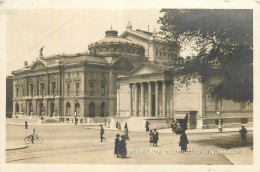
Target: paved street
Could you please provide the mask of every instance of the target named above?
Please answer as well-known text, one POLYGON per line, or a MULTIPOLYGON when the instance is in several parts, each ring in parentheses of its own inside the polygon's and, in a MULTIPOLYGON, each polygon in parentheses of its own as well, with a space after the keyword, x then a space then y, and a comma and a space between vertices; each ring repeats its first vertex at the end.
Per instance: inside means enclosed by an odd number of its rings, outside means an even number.
MULTIPOLYGON (((147 133, 142 133, 130 132, 130 141, 127 141, 127 145, 128 157, 125 159, 116 158, 113 153, 114 149, 114 138, 117 133, 122 134, 121 132, 105 130, 105 136, 106 140, 104 142, 100 142, 99 137, 99 130, 93 129, 89 129, 84 126, 56 126, 51 127, 43 126, 32 126, 36 129, 36 133, 43 138, 43 144, 29 144, 28 148, 15 150, 6 151, 6 163, 49 163, 72 164, 76 163, 83 164, 210 164, 225 164, 227 165, 235 163, 231 160, 234 158, 236 163, 241 164, 253 164, 253 150, 251 149, 252 145, 253 135, 252 131, 248 132, 248 140, 252 144, 246 147, 240 147, 240 136, 237 132, 216 133, 187 134, 190 143, 188 144, 189 153, 183 154, 179 153, 180 148, 178 145, 179 139, 179 135, 173 134, 167 134, 161 133, 159 136, 159 142, 158 147, 153 147, 148 143, 149 137, 147 133)), ((20 125, 7 125, 7 132, 6 136, 7 140, 7 145, 18 144, 24 145, 24 137, 32 133, 32 128, 25 130, 24 126, 20 125)))

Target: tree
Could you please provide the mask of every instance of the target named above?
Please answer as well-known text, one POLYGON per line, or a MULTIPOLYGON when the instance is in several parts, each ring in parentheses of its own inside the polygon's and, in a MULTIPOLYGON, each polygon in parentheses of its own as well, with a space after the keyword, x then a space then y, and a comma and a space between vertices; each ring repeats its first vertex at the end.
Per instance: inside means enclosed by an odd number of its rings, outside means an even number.
POLYGON ((159 18, 158 23, 161 24, 161 32, 160 33, 167 41, 169 48, 173 50, 177 47, 185 47, 191 49, 193 53, 186 56, 172 57, 171 64, 172 70, 182 84, 184 83, 188 86, 197 80, 207 85, 212 96, 216 99, 223 100, 221 99, 231 100, 238 102, 253 102, 253 29, 252 10, 223 10, 193 9, 189 10, 175 9, 162 9, 163 16, 159 18))

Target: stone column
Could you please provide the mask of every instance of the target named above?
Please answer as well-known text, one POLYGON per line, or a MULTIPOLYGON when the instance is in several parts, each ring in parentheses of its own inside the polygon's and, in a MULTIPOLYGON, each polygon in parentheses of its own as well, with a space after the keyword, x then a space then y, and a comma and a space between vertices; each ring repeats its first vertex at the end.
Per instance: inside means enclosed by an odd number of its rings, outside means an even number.
POLYGON ((166 82, 164 81, 162 81, 162 100, 163 98, 162 102, 162 106, 163 110, 162 109, 163 113, 162 116, 165 117, 166 117, 166 82))
POLYGON ((137 83, 135 83, 135 116, 138 116, 138 110, 139 112, 138 105, 138 90, 137 83))
POLYGON ((150 81, 148 84, 148 116, 151 117, 152 115, 152 85, 150 81))
POLYGON ((129 102, 130 100, 129 105, 129 116, 132 116, 132 105, 133 107, 132 98, 132 84, 129 84, 129 102))
POLYGON ((144 111, 145 113, 144 108, 144 104, 145 106, 144 101, 144 84, 142 81, 141 86, 141 115, 139 116, 145 116, 144 111))
POLYGON ((158 117, 159 117, 159 112, 158 114, 159 108, 159 98, 158 100, 159 97, 158 90, 159 92, 158 83, 159 82, 155 81, 155 116, 158 117))
POLYGON ((119 117, 120 115, 120 86, 117 90, 117 115, 115 115, 119 117))

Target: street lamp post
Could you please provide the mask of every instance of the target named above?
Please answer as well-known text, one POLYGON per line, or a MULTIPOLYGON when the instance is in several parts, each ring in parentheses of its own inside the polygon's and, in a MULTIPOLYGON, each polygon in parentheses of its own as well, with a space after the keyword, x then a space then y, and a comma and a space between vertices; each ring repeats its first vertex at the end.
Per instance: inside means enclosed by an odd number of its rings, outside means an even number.
POLYGON ((218 125, 219 123, 218 127, 218 131, 221 132, 222 132, 222 125, 221 112, 221 100, 219 100, 218 103, 218 110, 217 114, 219 115, 219 122, 218 125))
POLYGON ((75 119, 75 125, 77 125, 77 120, 76 122, 77 118, 77 108, 76 110, 77 99, 75 99, 74 101, 74 105, 75 109, 74 107, 75 111, 74 113, 75 119))

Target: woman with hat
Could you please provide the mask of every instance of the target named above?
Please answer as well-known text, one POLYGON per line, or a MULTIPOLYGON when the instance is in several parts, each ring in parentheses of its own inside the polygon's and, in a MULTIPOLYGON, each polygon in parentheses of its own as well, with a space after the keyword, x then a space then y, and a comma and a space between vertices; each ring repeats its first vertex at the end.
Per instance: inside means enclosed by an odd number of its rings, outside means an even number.
POLYGON ((115 147, 114 152, 117 156, 118 159, 119 157, 119 143, 120 143, 119 139, 120 135, 118 134, 116 134, 115 143, 115 147))

